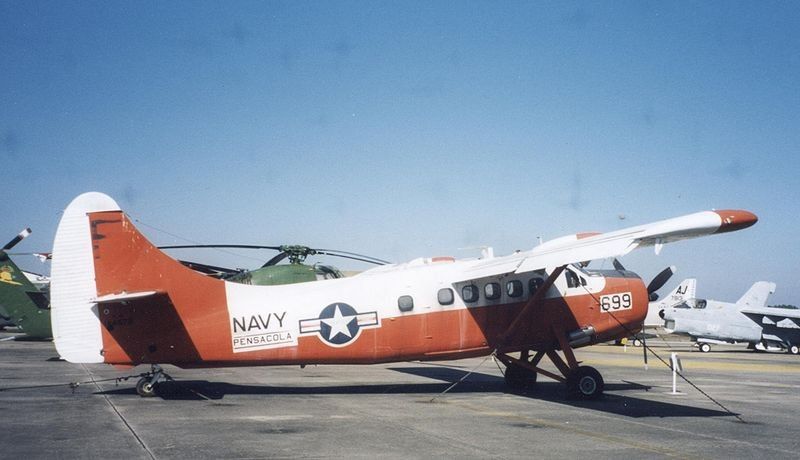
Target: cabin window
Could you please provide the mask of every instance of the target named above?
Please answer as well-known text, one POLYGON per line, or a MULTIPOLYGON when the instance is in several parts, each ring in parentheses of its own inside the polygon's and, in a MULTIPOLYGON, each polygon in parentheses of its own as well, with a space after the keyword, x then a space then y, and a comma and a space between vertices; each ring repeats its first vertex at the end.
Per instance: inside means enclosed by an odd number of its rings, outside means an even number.
POLYGON ((539 289, 544 284, 544 280, 540 278, 532 278, 529 282, 529 287, 530 295, 533 296, 539 289))
POLYGON ((517 280, 510 280, 506 285, 506 289, 508 296, 513 297, 520 297, 523 293, 523 286, 521 281, 517 280))
POLYGON ((465 302, 476 302, 479 297, 479 291, 477 286, 473 285, 467 285, 462 288, 462 297, 465 302))
POLYGON ((439 304, 442 305, 450 305, 454 303, 454 294, 452 289, 448 288, 444 288, 439 290, 437 295, 439 304))
POLYGON ((580 286, 580 282, 577 275, 572 271, 568 269, 564 271, 566 272, 565 273, 568 288, 575 288, 580 286))
POLYGON ((501 294, 500 285, 497 283, 487 283, 484 288, 485 297, 489 300, 495 300, 500 298, 501 294))
POLYGON ((413 310, 414 305, 413 298, 408 295, 403 295, 398 298, 398 306, 399 310, 403 312, 407 312, 413 310))

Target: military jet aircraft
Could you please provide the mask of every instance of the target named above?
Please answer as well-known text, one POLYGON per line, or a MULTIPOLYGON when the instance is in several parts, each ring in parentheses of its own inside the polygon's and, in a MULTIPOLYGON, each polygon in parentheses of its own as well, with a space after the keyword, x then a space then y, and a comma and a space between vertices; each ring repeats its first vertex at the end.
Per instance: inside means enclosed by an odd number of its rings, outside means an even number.
MULTIPOLYGON (((654 295, 654 300, 649 301, 647 313, 643 323, 643 327, 641 332, 635 336, 618 341, 617 344, 621 345, 625 343, 638 347, 642 345, 646 337, 648 338, 656 336, 655 330, 664 326, 663 311, 667 308, 683 304, 688 304, 693 302, 696 290, 696 280, 691 278, 682 281, 676 288, 663 298, 654 295)), ((674 274, 674 267, 668 267, 669 272, 674 274)))
POLYGON ((650 302, 648 306, 648 312, 644 322, 644 329, 663 327, 664 321, 662 316, 665 309, 679 305, 692 303, 696 295, 696 279, 690 278, 684 280, 671 292, 666 296, 650 302))
POLYGON ((573 348, 616 339, 636 332, 642 325, 650 295, 642 279, 628 270, 586 270, 580 262, 622 256, 639 247, 654 247, 658 253, 664 244, 685 239, 740 230, 755 224, 758 218, 750 212, 737 210, 706 211, 607 233, 579 233, 506 256, 456 260, 452 257, 419 258, 405 263, 379 266, 351 277, 275 286, 254 286, 201 275, 160 251, 143 236, 110 196, 93 192, 75 198, 64 212, 54 240, 51 293, 55 345, 61 356, 72 363, 105 363, 124 366, 151 364, 151 372, 136 384, 139 395, 153 396, 165 374, 159 364, 193 367, 329 364, 363 364, 415 360, 443 360, 492 355, 505 365, 505 380, 512 386, 532 385, 538 373, 566 384, 568 396, 589 400, 603 395, 604 382, 597 369, 577 363, 573 348), (558 368, 558 374, 538 366, 545 356, 558 368))
POLYGON ((755 283, 737 302, 731 303, 705 299, 695 299, 673 307, 664 309, 661 314, 664 321, 664 327, 669 332, 690 335, 702 352, 709 352, 713 343, 748 343, 750 348, 779 348, 793 354, 800 354, 800 310, 766 307, 768 296, 776 290, 775 283, 760 281, 755 283))

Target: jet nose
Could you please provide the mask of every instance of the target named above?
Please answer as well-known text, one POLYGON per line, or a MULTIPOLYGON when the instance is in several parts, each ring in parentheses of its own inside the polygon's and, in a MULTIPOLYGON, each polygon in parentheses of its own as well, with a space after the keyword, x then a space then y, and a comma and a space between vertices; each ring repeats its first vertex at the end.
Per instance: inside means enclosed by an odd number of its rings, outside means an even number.
POLYGON ((753 225, 758 221, 758 217, 754 214, 748 211, 742 210, 719 210, 713 211, 721 217, 721 223, 719 229, 714 233, 722 233, 735 231, 747 228, 753 225))

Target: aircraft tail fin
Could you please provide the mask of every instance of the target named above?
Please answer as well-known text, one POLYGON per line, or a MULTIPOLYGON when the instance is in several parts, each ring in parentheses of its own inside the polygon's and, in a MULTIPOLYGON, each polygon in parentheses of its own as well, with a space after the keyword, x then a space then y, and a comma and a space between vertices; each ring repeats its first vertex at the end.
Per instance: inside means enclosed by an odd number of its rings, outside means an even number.
POLYGON ((65 210, 58 226, 53 247, 53 258, 51 270, 51 308, 54 342, 57 350, 62 357, 71 362, 92 363, 103 362, 101 327, 97 307, 91 300, 97 296, 97 291, 95 279, 92 234, 90 226, 90 213, 103 212, 120 212, 119 206, 112 198, 99 193, 91 192, 80 195, 71 202, 65 210))
MULTIPOLYGON (((200 329, 207 324, 228 323, 224 281, 206 277, 184 266, 155 247, 139 232, 113 199, 101 193, 91 192, 76 197, 64 211, 54 242, 51 275, 51 303, 54 342, 57 350, 68 361, 78 363, 138 364, 143 363, 177 363, 198 360, 198 353, 191 329, 193 325, 200 329), (197 321, 193 315, 201 316, 207 320, 197 321)), ((226 338, 204 336, 204 344, 211 347, 226 338)))
POLYGON ((662 298, 659 302, 660 307, 665 308, 671 307, 695 298, 696 296, 696 279, 692 278, 689 278, 684 280, 672 291, 667 295, 662 298))
POLYGON ((776 288, 776 284, 771 282, 760 281, 753 284, 749 290, 738 300, 736 304, 739 309, 748 308, 761 308, 766 306, 769 295, 773 294, 776 288))

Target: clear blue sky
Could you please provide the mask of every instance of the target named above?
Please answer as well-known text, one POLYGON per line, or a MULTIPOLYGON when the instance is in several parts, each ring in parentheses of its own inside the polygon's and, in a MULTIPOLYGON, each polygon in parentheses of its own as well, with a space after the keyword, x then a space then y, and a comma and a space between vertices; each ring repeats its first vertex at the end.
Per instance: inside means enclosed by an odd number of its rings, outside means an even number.
MULTIPOLYGON (((493 245, 498 255, 535 246, 537 235, 547 239, 578 231, 609 230, 711 208, 745 208, 758 214, 762 221, 748 231, 668 245, 659 257, 643 250, 622 260, 647 280, 667 264, 679 267, 675 278, 698 277, 698 295, 734 301, 757 279, 779 283, 771 303, 800 303, 797 240, 800 188, 800 3, 796 2, 343 2, 14 2, 0 1, 0 156, 3 166, 4 198, 0 203, 0 238, 9 239, 27 225, 35 232, 18 250, 49 250, 61 210, 75 195, 92 190, 108 193, 139 221, 196 242, 298 243, 360 252, 397 261, 433 255, 473 256, 465 247, 493 245)), ((250 267, 257 261, 212 252, 208 261, 250 267)), ((181 243, 167 233, 142 228, 157 244, 181 243)), ((43 270, 38 262, 19 260, 28 269, 43 270)))

